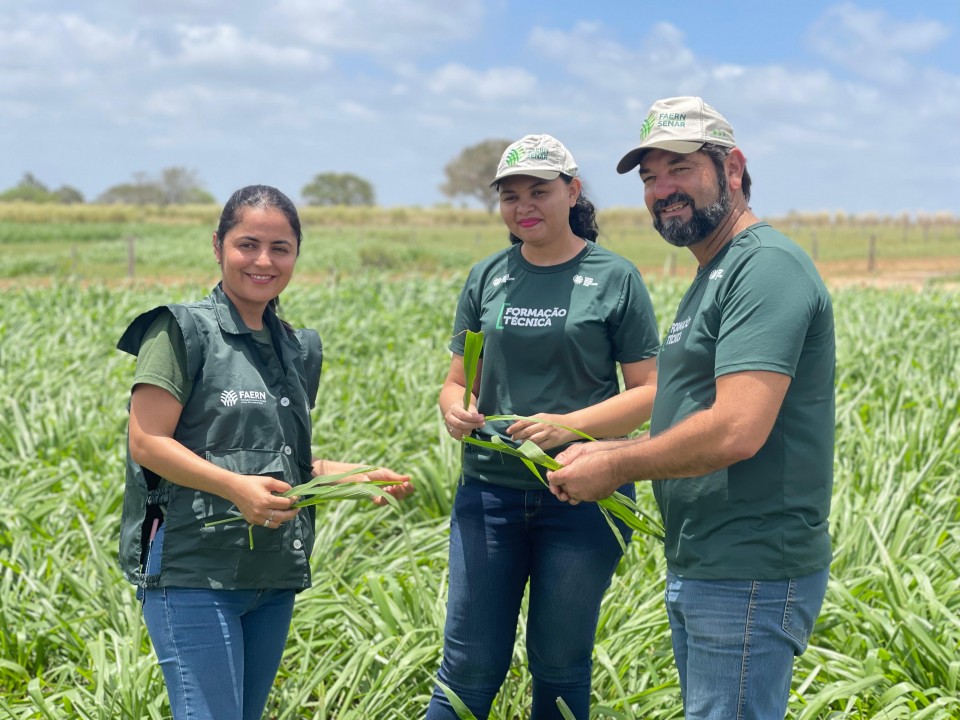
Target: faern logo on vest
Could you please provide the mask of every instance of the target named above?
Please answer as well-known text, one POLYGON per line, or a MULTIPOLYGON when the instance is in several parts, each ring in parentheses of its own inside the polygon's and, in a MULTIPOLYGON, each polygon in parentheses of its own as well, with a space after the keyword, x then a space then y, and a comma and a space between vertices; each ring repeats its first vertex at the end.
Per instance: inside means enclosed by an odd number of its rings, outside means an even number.
POLYGON ((251 404, 262 405, 266 403, 267 397, 267 393, 263 391, 233 390, 225 390, 220 395, 220 401, 225 406, 232 407, 238 403, 243 404, 251 404))

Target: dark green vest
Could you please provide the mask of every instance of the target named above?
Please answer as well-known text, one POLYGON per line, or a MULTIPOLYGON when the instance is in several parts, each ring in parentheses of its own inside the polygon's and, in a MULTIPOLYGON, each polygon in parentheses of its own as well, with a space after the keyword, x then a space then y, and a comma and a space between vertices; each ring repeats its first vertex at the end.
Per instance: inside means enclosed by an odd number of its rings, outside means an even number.
MULTIPOLYGON (((117 348, 137 356, 146 331, 160 312, 172 312, 182 332, 187 351, 187 373, 195 380, 173 437, 207 461, 239 474, 274 476, 296 486, 311 478, 311 424, 309 412, 316 398, 322 360, 321 340, 315 330, 288 331, 269 308, 263 319, 273 338, 273 349, 256 341, 219 285, 203 300, 190 304, 161 306, 137 317, 122 336, 117 348)), ((128 452, 120 541, 120 564, 127 579, 142 587, 178 586, 223 589, 302 589, 310 586, 309 558, 314 542, 314 508, 308 508, 278 529, 253 528, 254 550, 249 548, 248 525, 241 521, 205 528, 205 523, 240 515, 234 505, 221 497, 172 483, 133 462, 128 452), (157 521, 165 524, 160 573, 148 576, 143 572, 151 531, 157 521)))

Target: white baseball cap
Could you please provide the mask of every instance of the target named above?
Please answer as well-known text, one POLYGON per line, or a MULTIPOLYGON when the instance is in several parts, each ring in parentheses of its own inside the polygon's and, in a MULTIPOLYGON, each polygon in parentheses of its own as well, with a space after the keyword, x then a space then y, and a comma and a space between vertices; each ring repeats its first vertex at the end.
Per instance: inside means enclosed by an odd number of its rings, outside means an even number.
POLYGON ((654 103, 641 127, 639 145, 624 156, 617 165, 617 171, 622 174, 630 171, 638 165, 644 152, 656 148, 684 154, 698 151, 706 142, 731 148, 736 146, 732 127, 722 115, 699 97, 685 96, 658 100, 654 103))
POLYGON ((497 169, 496 176, 490 184, 495 185, 504 178, 513 175, 526 175, 547 180, 554 180, 562 174, 572 177, 578 176, 578 167, 573 157, 563 144, 550 135, 544 134, 535 134, 526 136, 507 147, 503 154, 497 169))

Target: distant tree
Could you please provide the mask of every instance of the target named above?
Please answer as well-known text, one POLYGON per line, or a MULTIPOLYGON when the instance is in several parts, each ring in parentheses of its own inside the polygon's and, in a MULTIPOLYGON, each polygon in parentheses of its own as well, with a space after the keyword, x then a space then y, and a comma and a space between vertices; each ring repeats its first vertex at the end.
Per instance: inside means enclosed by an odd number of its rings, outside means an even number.
POLYGON ((67 185, 63 185, 52 193, 56 198, 58 203, 66 204, 83 203, 85 200, 83 195, 77 188, 67 185))
POLYGON ((327 172, 318 174, 311 181, 301 189, 301 195, 309 205, 328 205, 369 206, 375 204, 375 195, 373 185, 363 178, 351 173, 339 173, 327 172))
POLYGON ((493 212, 498 200, 497 192, 489 186, 496 172, 502 153, 512 141, 500 139, 488 139, 465 149, 445 166, 444 170, 447 180, 440 187, 441 192, 448 197, 452 198, 461 195, 477 198, 484 206, 488 212, 493 212))
POLYGON ((85 200, 78 189, 65 185, 53 191, 50 190, 31 173, 26 172, 18 184, 0 194, 0 202, 7 201, 19 201, 49 203, 81 203, 85 200))
POLYGON ((123 204, 144 205, 151 204, 158 205, 163 204, 164 198, 163 191, 158 182, 150 180, 142 173, 136 173, 133 182, 116 184, 110 187, 98 196, 97 202, 107 204, 123 204))
POLYGON ((101 203, 135 204, 140 205, 151 204, 160 205, 183 204, 209 204, 215 202, 215 198, 203 188, 195 172, 182 167, 171 167, 163 169, 159 176, 154 178, 143 172, 134 173, 133 181, 112 186, 102 193, 96 200, 101 203))
POLYGON ((31 173, 27 172, 23 176, 20 182, 15 186, 7 190, 0 194, 0 201, 54 202, 55 200, 48 188, 31 173))
POLYGON ((196 172, 183 167, 170 167, 162 170, 159 180, 159 184, 164 196, 164 204, 209 204, 215 202, 215 198, 203 188, 202 183, 198 178, 196 172))

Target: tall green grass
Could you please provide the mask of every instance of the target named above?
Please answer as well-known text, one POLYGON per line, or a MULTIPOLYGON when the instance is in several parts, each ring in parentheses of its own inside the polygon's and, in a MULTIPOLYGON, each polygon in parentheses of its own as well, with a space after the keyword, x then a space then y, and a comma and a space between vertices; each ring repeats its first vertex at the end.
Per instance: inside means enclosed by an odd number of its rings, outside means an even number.
MULTIPOLYGON (((122 488, 126 401, 134 361, 112 348, 129 318, 158 303, 199 297, 207 291, 205 281, 170 287, 135 285, 113 289, 67 281, 47 288, 4 288, 0 299, 0 718, 169 718, 164 690, 131 587, 122 580, 115 559, 122 488)), ((322 456, 393 467, 413 475, 419 490, 396 511, 339 503, 319 507, 314 588, 299 595, 290 638, 266 717, 294 720, 422 717, 440 658, 445 603, 448 514, 458 475, 458 445, 445 434, 435 399, 449 362, 447 346, 460 279, 369 272, 314 281, 300 275, 282 299, 284 314, 293 324, 317 327, 324 340, 326 362, 315 416, 314 443, 322 456)), ((852 289, 835 292, 838 326, 838 406, 836 476, 832 521, 836 558, 824 610, 807 654, 797 661, 791 718, 960 718, 960 420, 960 345, 955 328, 960 295, 932 288, 920 293, 852 289)), ((678 718, 682 715, 662 599, 663 551, 652 537, 633 540, 602 605, 594 661, 594 718, 678 718)), ((521 622, 514 661, 491 717, 512 720, 528 713, 530 688, 521 622)), ((650 288, 662 327, 669 324, 683 285, 655 279, 650 288)), ((655 511, 648 489, 640 485, 639 501, 647 511, 655 511)))

